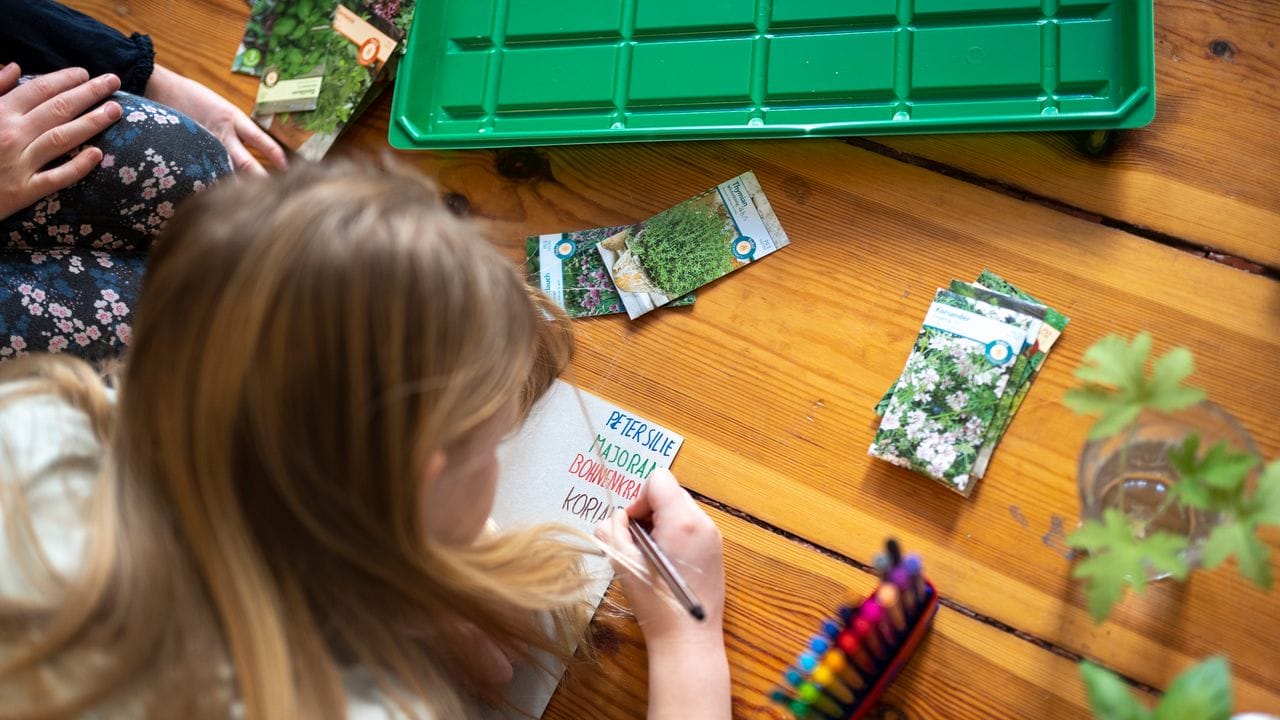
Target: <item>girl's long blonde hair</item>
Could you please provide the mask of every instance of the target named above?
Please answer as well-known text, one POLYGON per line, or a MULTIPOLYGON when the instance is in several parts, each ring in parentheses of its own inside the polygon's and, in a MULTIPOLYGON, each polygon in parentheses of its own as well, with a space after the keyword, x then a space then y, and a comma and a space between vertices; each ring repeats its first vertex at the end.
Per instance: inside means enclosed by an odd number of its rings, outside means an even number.
POLYGON ((57 579, 42 601, 0 604, 0 717, 63 717, 134 702, 153 717, 223 717, 239 701, 250 719, 342 717, 346 708, 341 669, 362 666, 405 714, 423 705, 440 718, 465 716, 462 688, 490 694, 494 689, 473 648, 477 628, 507 651, 545 650, 567 661, 582 623, 580 550, 546 528, 486 537, 465 548, 433 543, 423 526, 423 482, 430 457, 460 447, 516 399, 526 408, 567 364, 572 345, 565 315, 530 290, 472 223, 453 218, 429 183, 415 173, 384 163, 297 167, 278 179, 229 182, 193 198, 172 219, 152 256, 116 406, 105 401, 97 378, 84 363, 48 356, 5 365, 0 376, 27 378, 23 392, 54 392, 86 412, 104 450, 81 573, 57 579), (549 634, 536 618, 546 610, 555 621, 549 634))

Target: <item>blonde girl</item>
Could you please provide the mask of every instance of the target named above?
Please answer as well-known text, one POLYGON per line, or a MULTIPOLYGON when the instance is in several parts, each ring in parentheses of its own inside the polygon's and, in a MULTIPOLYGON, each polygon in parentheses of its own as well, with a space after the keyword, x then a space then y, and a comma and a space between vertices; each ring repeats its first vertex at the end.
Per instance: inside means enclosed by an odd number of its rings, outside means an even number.
MULTIPOLYGON (((472 223, 452 217, 428 182, 398 166, 299 166, 280 177, 227 183, 192 199, 174 216, 152 255, 128 359, 113 392, 81 361, 51 356, 28 358, 0 367, 0 519, 0 718, 104 717, 213 718, 469 717, 511 677, 510 664, 539 649, 568 662, 583 629, 581 548, 548 528, 483 534, 497 476, 496 446, 568 362, 572 340, 564 315, 527 287, 472 223)), ((650 648, 650 717, 729 717, 728 679, 722 634, 723 574, 719 533, 668 473, 657 477, 628 513, 652 521, 655 539, 685 568, 710 616, 699 624, 662 599, 657 585, 626 575, 624 587, 650 648)), ((637 558, 618 512, 599 533, 625 558, 637 558)))

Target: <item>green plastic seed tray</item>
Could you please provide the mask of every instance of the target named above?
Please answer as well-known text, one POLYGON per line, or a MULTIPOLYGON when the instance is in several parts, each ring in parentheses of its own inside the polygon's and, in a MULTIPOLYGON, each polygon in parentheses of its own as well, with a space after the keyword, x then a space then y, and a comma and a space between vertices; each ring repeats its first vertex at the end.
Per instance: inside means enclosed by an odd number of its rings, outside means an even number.
POLYGON ((410 39, 397 78, 389 135, 392 146, 403 149, 463 148, 653 140, 1132 128, 1151 122, 1155 108, 1152 0, 419 0, 410 39))

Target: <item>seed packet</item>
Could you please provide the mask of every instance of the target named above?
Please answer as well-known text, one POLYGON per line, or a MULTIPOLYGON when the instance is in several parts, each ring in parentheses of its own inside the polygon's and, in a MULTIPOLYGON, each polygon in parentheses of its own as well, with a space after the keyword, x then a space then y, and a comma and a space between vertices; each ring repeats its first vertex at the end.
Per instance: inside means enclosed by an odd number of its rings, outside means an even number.
MULTIPOLYGON (((619 225, 579 231, 526 237, 526 277, 529 283, 539 288, 564 309, 571 318, 598 316, 625 312, 617 290, 604 265, 604 261, 595 246, 601 241, 629 229, 631 225, 619 225)), ((695 293, 690 293, 671 302, 667 306, 686 306, 695 303, 695 293)))
POLYGON ((328 52, 333 33, 331 25, 337 0, 280 0, 275 9, 263 59, 253 115, 262 115, 315 109, 325 75, 328 52))
MULTIPOLYGON (((318 161, 324 157, 346 128, 392 83, 416 7, 415 0, 343 0, 335 5, 329 0, 332 18, 327 32, 310 40, 322 43, 324 76, 315 98, 314 109, 269 115, 261 113, 256 119, 279 142, 307 160, 318 161)), ((301 0, 282 0, 282 9, 290 8, 301 0)), ((314 52, 310 46, 303 46, 304 53, 314 52)))
POLYGON ((634 319, 787 245, 789 241, 754 175, 747 172, 604 240, 597 247, 629 317, 634 319))
POLYGON ((1030 361, 1035 352, 1035 342, 1039 335, 1047 309, 1042 305, 999 293, 979 285, 952 280, 950 290, 960 295, 985 301, 997 306, 1018 311, 1036 319, 1028 331, 1028 340, 1019 353, 1011 369, 1008 388, 1001 398, 980 450, 972 474, 976 478, 984 477, 986 465, 1007 426, 1013 398, 1024 384, 1030 381, 1031 369, 1030 361))
MULTIPOLYGON (((1045 306, 997 292, 973 283, 967 283, 953 279, 948 289, 952 292, 965 297, 977 299, 1020 312, 1036 319, 1036 325, 1032 330, 1032 338, 1039 332, 1039 324, 1043 321, 1046 311, 1045 306)), ((1010 387, 1015 387, 1022 381, 1023 369, 1027 364, 1025 359, 1033 346, 1029 344, 1022 348, 1010 375, 1010 387)), ((896 382, 885 393, 875 407, 876 414, 882 416, 896 386, 896 382)))
MULTIPOLYGON (((998 421, 991 429, 996 442, 1003 436, 1043 365, 1048 353, 1069 322, 1069 318, 1051 307, 1043 306, 1045 310, 1044 318, 1034 344, 1030 348, 1025 376, 1007 397, 1007 407, 998 421)), ((979 277, 978 284, 1002 294, 1035 303, 1040 302, 994 273, 984 269, 979 277)), ((988 447, 984 446, 975 463, 974 472, 976 477, 982 477, 994 451, 995 442, 988 447)))
POLYGON ((232 63, 231 71, 256 77, 261 77, 262 61, 265 55, 271 26, 275 18, 275 12, 280 0, 251 0, 250 5, 251 10, 242 39, 232 63))
POLYGON ((972 491, 974 464, 1010 378, 1010 373, 1021 349, 1026 345, 1037 319, 1019 312, 939 288, 930 307, 906 365, 893 391, 868 454, 931 477, 966 496, 972 491))

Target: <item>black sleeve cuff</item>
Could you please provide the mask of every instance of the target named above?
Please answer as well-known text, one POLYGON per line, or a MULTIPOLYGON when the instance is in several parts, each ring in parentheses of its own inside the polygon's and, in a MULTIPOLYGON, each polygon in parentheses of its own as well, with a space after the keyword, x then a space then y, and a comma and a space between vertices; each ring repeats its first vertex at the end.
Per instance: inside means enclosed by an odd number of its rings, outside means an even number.
POLYGON ((154 69, 154 50, 152 42, 149 36, 138 33, 133 33, 128 40, 137 47, 137 54, 136 59, 128 70, 120 75, 122 91, 141 96, 145 94, 146 87, 154 69))

